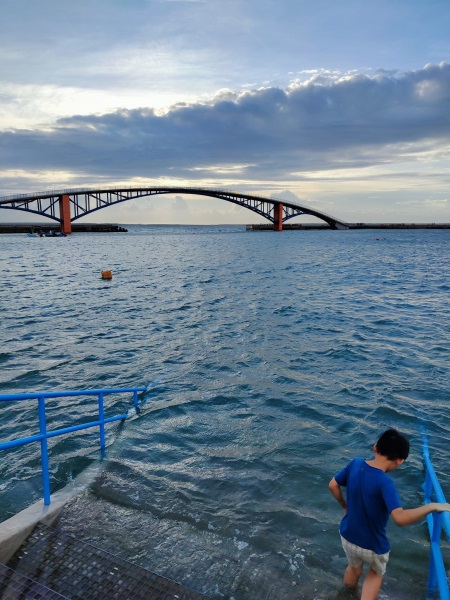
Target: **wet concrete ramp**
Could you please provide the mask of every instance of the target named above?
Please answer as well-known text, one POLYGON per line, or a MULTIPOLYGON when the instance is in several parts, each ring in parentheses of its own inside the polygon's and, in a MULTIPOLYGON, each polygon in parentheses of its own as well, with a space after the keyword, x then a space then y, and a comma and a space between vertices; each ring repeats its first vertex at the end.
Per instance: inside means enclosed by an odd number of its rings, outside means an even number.
POLYGON ((56 592, 6 566, 0 563, 0 598, 3 600, 31 599, 40 600, 61 600, 65 597, 56 592))
POLYGON ((79 541, 72 535, 39 523, 28 538, 11 559, 7 566, 1 565, 0 574, 0 599, 36 598, 54 600, 59 598, 91 600, 117 599, 126 600, 208 600, 208 597, 162 576, 157 575, 143 568, 97 548, 90 544, 79 541))

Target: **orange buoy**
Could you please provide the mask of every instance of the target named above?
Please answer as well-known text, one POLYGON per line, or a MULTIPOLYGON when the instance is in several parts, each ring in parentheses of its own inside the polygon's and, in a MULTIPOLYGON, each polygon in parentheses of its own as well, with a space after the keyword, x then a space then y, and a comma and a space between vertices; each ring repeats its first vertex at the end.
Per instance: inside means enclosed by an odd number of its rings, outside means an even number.
POLYGON ((102 271, 102 279, 107 280, 111 280, 112 278, 112 274, 111 270, 104 270, 106 271, 102 271))

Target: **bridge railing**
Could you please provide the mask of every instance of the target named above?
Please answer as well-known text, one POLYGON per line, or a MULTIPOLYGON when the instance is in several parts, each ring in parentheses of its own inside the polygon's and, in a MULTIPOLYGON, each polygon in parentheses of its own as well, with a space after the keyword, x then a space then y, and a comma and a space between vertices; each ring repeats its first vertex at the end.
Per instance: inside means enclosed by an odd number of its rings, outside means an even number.
MULTIPOLYGON (((450 544, 450 512, 435 513, 435 512, 427 516, 427 521, 430 538, 430 560, 428 582, 428 593, 434 593, 438 588, 440 600, 450 600, 449 586, 440 543, 442 529, 443 529, 450 544)), ((426 504, 432 501, 445 503, 446 500, 429 455, 428 443, 426 434, 423 431, 423 454, 426 473, 424 486, 425 502, 426 504)))
POLYGON ((99 440, 102 457, 104 455, 106 446, 105 431, 105 424, 124 420, 129 416, 129 412, 105 418, 104 395, 113 394, 133 393, 133 405, 136 410, 140 404, 138 396, 139 392, 144 392, 148 388, 138 387, 136 388, 114 389, 103 389, 72 391, 13 394, 0 394, 0 402, 12 402, 30 400, 38 400, 38 411, 39 433, 31 436, 15 439, 0 443, 0 451, 40 441, 41 453, 42 478, 44 505, 49 505, 51 501, 50 496, 50 486, 49 463, 48 446, 47 439, 94 427, 99 427, 99 440), (53 430, 47 430, 46 400, 55 398, 72 397, 77 396, 97 396, 98 420, 53 430))
POLYGON ((19 193, 0 196, 0 203, 5 202, 25 200, 29 199, 32 200, 39 197, 52 197, 66 194, 70 195, 75 194, 106 192, 123 191, 130 191, 154 188, 168 188, 176 190, 179 189, 204 190, 212 192, 228 193, 233 194, 238 192, 229 190, 219 189, 215 186, 211 187, 206 186, 200 188, 197 186, 166 186, 162 185, 158 186, 133 186, 109 185, 111 186, 93 187, 78 187, 44 190, 27 193, 19 193))
MULTIPOLYGON (((109 185, 111 186, 93 187, 86 187, 64 188, 38 191, 36 192, 11 194, 3 196, 0 196, 0 203, 4 202, 4 203, 16 200, 32 200, 41 197, 53 197, 66 194, 70 195, 75 194, 102 193, 118 191, 132 191, 142 189, 148 189, 155 186, 127 186, 109 185)), ((218 190, 214 187, 205 187, 200 189, 211 191, 227 191, 225 190, 218 190)), ((184 186, 179 189, 188 189, 197 190, 200 188, 193 186, 184 186)), ((174 186, 156 186, 162 188, 174 188, 174 186)))

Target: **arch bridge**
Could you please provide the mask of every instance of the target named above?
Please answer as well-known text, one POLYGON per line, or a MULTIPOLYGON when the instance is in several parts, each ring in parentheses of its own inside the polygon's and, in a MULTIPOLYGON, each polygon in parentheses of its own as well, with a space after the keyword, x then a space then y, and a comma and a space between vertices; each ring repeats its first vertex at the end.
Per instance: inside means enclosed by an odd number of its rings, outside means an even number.
POLYGON ((67 234, 72 232, 72 222, 86 215, 115 204, 142 197, 166 194, 186 194, 218 198, 246 208, 266 218, 273 223, 273 229, 280 232, 283 228, 283 223, 292 218, 303 214, 314 216, 324 221, 333 229, 349 229, 347 224, 331 216, 306 206, 295 203, 253 195, 215 189, 191 187, 174 187, 154 186, 152 187, 141 187, 86 189, 68 189, 29 194, 12 195, 0 198, 0 209, 13 209, 32 213, 47 217, 60 223, 61 231, 67 234))

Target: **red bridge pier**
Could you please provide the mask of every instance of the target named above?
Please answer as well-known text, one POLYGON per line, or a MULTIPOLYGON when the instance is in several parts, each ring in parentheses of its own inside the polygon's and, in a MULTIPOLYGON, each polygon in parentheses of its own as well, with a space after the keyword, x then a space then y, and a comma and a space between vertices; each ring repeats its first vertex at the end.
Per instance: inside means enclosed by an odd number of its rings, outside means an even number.
POLYGON ((71 220, 70 209, 70 198, 68 194, 60 195, 59 197, 60 223, 61 223, 61 232, 67 234, 71 234, 72 232, 71 220))
POLYGON ((283 204, 281 203, 275 203, 274 206, 274 223, 273 230, 276 231, 282 231, 283 227, 283 204))

